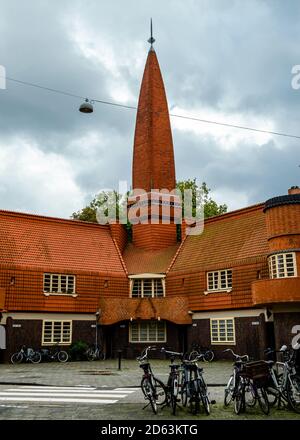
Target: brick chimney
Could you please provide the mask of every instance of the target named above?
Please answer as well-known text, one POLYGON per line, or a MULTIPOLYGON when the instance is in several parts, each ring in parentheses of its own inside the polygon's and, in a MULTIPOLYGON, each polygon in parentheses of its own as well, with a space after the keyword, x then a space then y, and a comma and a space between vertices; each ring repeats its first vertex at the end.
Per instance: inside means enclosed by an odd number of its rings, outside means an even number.
POLYGON ((288 193, 289 195, 296 194, 300 194, 300 188, 297 186, 292 186, 292 187, 288 189, 288 193))

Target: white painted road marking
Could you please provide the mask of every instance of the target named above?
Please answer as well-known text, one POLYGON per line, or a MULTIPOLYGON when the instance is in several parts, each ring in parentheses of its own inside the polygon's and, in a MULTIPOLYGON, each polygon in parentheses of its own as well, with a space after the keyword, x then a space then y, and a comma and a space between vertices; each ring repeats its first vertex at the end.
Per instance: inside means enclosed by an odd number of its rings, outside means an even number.
POLYGON ((112 390, 102 389, 98 389, 94 387, 67 387, 35 386, 23 386, 16 388, 10 388, 0 391, 0 401, 5 402, 9 401, 14 402, 45 402, 52 403, 56 402, 84 404, 88 403, 101 404, 112 404, 132 393, 134 393, 138 389, 128 388, 117 388, 112 390))

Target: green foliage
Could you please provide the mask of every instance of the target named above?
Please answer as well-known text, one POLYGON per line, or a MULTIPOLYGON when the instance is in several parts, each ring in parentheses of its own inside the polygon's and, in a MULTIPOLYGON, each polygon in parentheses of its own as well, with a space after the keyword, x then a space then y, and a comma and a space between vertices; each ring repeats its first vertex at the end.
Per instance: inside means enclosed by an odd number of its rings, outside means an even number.
POLYGON ((88 344, 85 342, 81 340, 79 340, 72 343, 69 349, 69 352, 73 360, 82 360, 86 358, 85 354, 88 348, 88 344))
MULTIPOLYGON (((202 186, 198 186, 196 179, 190 179, 182 181, 178 181, 176 185, 183 195, 185 189, 191 189, 193 196, 193 207, 192 212, 194 217, 196 213, 196 206, 203 204, 204 212, 204 218, 208 218, 213 216, 222 214, 227 212, 227 204, 218 205, 209 195, 211 190, 204 181, 201 185, 202 186)), ((183 200, 182 209, 184 213, 184 198, 183 200)))
MULTIPOLYGON (((227 205, 225 204, 218 205, 210 196, 210 189, 205 182, 202 182, 201 186, 198 186, 196 179, 187 179, 189 180, 178 181, 176 185, 183 195, 185 189, 192 189, 193 198, 192 203, 192 214, 195 218, 196 212, 196 206, 203 205, 204 213, 204 218, 207 218, 227 212, 227 205)), ((103 212, 107 217, 109 209, 114 209, 112 205, 116 199, 117 203, 115 215, 117 220, 119 217, 119 207, 120 195, 115 191, 108 193, 102 192, 98 195, 84 208, 72 214, 72 218, 78 220, 97 223, 96 213, 98 208, 102 206, 105 202, 107 205, 103 212)), ((128 238, 131 242, 132 230, 131 224, 128 221, 127 226, 128 238)), ((178 239, 180 239, 180 225, 177 225, 177 231, 178 239)), ((183 196, 182 212, 184 215, 184 198, 183 196)))

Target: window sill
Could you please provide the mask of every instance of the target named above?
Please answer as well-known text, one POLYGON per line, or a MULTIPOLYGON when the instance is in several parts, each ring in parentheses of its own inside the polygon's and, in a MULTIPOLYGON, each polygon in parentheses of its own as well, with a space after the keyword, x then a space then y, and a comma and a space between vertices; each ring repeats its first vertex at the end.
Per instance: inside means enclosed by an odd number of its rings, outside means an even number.
POLYGON ((224 342, 224 341, 222 342, 211 342, 211 345, 217 345, 221 346, 224 345, 228 345, 235 346, 236 344, 236 342, 234 341, 228 342, 224 342))
POLYGON ((71 345, 71 342, 58 342, 60 343, 56 342, 42 342, 42 346, 69 346, 71 345))
POLYGON ((131 299, 156 299, 165 298, 165 295, 160 295, 162 296, 130 296, 131 299))
POLYGON ((50 296, 57 296, 72 297, 74 298, 78 296, 78 294, 74 294, 62 293, 53 293, 43 292, 45 296, 49 297, 50 296))
POLYGON ((208 290, 204 291, 204 295, 206 295, 214 293, 230 293, 232 292, 232 288, 228 288, 230 289, 226 289, 212 290, 208 290))

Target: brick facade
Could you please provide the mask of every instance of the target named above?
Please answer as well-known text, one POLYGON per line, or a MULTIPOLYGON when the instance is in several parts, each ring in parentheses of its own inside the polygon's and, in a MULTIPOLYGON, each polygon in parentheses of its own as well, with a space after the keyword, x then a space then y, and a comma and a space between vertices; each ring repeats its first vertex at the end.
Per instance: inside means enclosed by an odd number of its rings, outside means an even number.
MULTIPOLYGON (((202 345, 213 347, 217 358, 224 357, 223 351, 228 345, 211 345, 210 320, 211 316, 234 316, 236 341, 232 348, 240 354, 248 353, 253 358, 261 357, 266 346, 290 343, 292 326, 300 323, 300 189, 294 186, 286 196, 275 197, 263 203, 237 210, 205 220, 203 233, 198 235, 185 235, 186 225, 182 223, 181 242, 177 242, 177 228, 175 223, 165 224, 161 205, 158 209, 157 224, 133 224, 131 244, 128 239, 126 228, 122 224, 103 225, 4 211, 0 211, 0 312, 4 316, 7 338, 6 359, 23 344, 39 348, 41 341, 43 316, 72 314, 73 330, 73 341, 80 339, 92 344, 95 334, 95 313, 99 311, 99 340, 109 355, 114 357, 119 348, 125 357, 136 357, 147 344, 129 342, 129 327, 131 322, 149 320, 166 321, 167 343, 157 345, 180 351, 188 349, 195 340, 202 345), (43 289, 43 273, 76 275, 76 294, 44 294, 43 289), (297 258, 294 276, 269 279, 268 256, 280 253, 293 252, 297 258), (144 298, 131 297, 130 287, 134 276, 154 280, 160 278, 164 287, 163 296, 148 290, 144 298), (232 285, 229 290, 208 291, 207 275, 209 271, 232 271, 232 285), (199 318, 200 313, 206 313, 206 318, 199 318)), ((155 50, 151 49, 148 55, 142 82, 137 113, 133 155, 132 185, 134 189, 143 189, 149 195, 150 190, 175 189, 175 167, 173 145, 166 94, 155 50)), ((146 205, 146 218, 149 218, 149 205, 146 205)), ((173 208, 171 221, 177 215, 173 208)))

